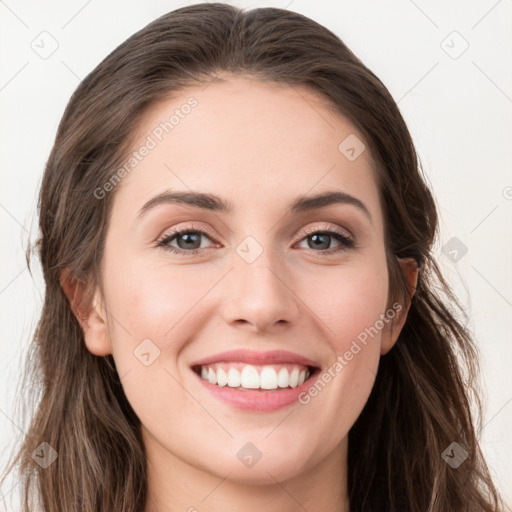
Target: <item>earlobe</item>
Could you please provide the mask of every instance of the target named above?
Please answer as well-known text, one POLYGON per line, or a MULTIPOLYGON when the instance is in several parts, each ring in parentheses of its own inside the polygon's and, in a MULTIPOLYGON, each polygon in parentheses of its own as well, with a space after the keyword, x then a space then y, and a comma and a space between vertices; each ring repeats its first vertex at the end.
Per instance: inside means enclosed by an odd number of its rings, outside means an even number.
POLYGON ((406 281, 408 289, 408 295, 405 304, 400 304, 395 308, 396 314, 392 320, 390 328, 383 334, 381 342, 381 354, 383 355, 390 351, 396 342, 402 329, 405 324, 411 303, 412 298, 416 292, 419 272, 418 264, 415 259, 411 257, 405 258, 397 258, 402 273, 406 281))
POLYGON ((61 274, 60 282, 63 290, 70 304, 70 306, 83 331, 85 343, 89 351, 95 355, 102 356, 112 354, 112 350, 108 328, 106 311, 103 305, 103 301, 99 287, 96 287, 92 299, 86 301, 87 284, 72 276, 69 269, 65 269, 61 274))

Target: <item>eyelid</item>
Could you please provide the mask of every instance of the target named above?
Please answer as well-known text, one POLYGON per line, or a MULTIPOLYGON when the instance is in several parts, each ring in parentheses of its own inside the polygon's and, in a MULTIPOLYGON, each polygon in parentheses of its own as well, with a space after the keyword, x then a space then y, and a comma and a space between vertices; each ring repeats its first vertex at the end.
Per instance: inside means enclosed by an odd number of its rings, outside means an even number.
POLYGON ((301 241, 304 237, 314 233, 322 232, 333 233, 337 233, 344 236, 348 239, 354 241, 354 237, 351 232, 347 229, 339 226, 333 226, 329 224, 324 224, 322 227, 314 226, 306 228, 301 234, 301 238, 297 241, 301 241))
MULTIPOLYGON (((296 241, 301 241, 304 237, 314 233, 325 231, 330 232, 342 232, 347 238, 354 239, 354 237, 348 229, 337 226, 333 227, 329 224, 325 224, 320 227, 315 225, 307 228, 300 232, 300 237, 296 241)), ((174 227, 166 230, 157 238, 155 242, 157 244, 170 236, 168 235, 180 233, 186 231, 192 231, 203 232, 213 239, 215 238, 208 229, 202 226, 189 225, 181 227, 179 224, 178 227, 174 227)))
POLYGON ((187 225, 180 225, 167 229, 155 240, 155 244, 159 244, 163 240, 167 239, 172 235, 181 234, 179 233, 191 231, 207 234, 211 239, 215 238, 211 233, 209 229, 202 226, 197 226, 189 224, 187 225))

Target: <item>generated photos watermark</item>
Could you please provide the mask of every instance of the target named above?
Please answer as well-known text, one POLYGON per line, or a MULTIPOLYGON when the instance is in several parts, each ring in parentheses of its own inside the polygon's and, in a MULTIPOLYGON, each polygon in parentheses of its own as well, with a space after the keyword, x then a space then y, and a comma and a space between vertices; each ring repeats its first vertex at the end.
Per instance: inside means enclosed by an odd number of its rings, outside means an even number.
POLYGON ((342 355, 338 355, 336 361, 320 375, 318 379, 305 391, 301 392, 298 396, 298 400, 301 404, 306 405, 325 388, 327 384, 339 374, 362 349, 363 347, 367 345, 369 340, 374 338, 404 307, 396 301, 385 313, 381 314, 379 319, 375 321, 374 325, 366 328, 358 334, 357 338, 353 340, 349 349, 342 355))
POLYGON ((133 151, 121 167, 116 170, 103 185, 94 189, 93 194, 96 199, 101 200, 110 192, 134 169, 135 169, 144 158, 149 155, 152 150, 156 148, 166 135, 172 132, 191 112, 198 104, 197 98, 191 97, 178 108, 176 108, 167 120, 162 122, 154 128, 137 150, 133 151))

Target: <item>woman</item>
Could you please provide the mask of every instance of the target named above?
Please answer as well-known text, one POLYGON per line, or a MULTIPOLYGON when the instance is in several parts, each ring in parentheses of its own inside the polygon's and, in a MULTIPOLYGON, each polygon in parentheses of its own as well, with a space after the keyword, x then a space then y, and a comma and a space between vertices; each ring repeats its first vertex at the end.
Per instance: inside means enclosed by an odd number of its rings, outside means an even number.
POLYGON ((198 4, 163 15, 119 46, 80 84, 66 109, 46 168, 40 195, 40 254, 47 287, 43 312, 34 340, 32 365, 41 377, 42 398, 16 463, 22 469, 26 512, 31 494, 39 498, 41 511, 165 511, 181 510, 362 511, 499 511, 500 501, 481 454, 470 408, 476 374, 476 352, 470 335, 452 310, 457 305, 430 254, 438 226, 434 200, 420 172, 417 156, 403 119, 387 89, 332 32, 299 14, 272 8, 243 11, 225 4, 198 4))

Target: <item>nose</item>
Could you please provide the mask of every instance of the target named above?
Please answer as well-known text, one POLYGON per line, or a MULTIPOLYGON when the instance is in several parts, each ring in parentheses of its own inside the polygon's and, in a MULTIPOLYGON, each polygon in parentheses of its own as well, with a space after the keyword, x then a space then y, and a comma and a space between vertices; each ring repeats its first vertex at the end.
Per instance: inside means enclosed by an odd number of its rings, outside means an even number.
POLYGON ((235 254, 234 267, 227 277, 229 283, 225 286, 221 309, 225 320, 230 325, 248 329, 254 332, 264 332, 269 333, 275 330, 281 330, 287 325, 293 324, 297 321, 300 311, 300 300, 293 289, 292 277, 283 263, 279 263, 269 250, 265 250, 255 261, 249 263, 235 254))

